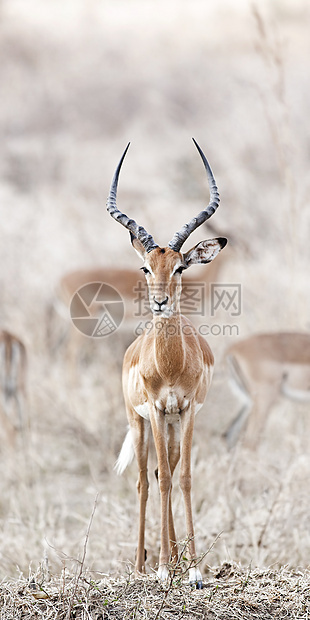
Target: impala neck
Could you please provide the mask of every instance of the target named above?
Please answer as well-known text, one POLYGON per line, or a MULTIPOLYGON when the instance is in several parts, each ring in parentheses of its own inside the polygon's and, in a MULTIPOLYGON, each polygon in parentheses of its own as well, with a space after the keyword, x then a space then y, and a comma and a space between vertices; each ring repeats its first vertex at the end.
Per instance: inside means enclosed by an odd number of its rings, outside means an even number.
POLYGON ((155 355, 156 365, 160 375, 175 382, 176 375, 180 374, 184 368, 185 362, 185 358, 184 339, 182 331, 182 325, 180 312, 172 314, 170 318, 153 317, 155 355))

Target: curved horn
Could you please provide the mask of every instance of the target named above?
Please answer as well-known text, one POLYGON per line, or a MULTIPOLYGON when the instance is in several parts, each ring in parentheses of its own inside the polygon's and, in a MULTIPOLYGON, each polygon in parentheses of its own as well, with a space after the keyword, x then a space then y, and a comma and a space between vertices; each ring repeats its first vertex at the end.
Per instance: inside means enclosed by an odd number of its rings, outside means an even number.
POLYGON ((178 252, 191 233, 204 222, 211 217, 218 207, 220 202, 219 193, 211 168, 204 154, 193 137, 193 141, 201 157, 207 173, 210 192, 210 201, 207 207, 202 211, 187 224, 182 227, 180 231, 175 234, 168 245, 173 250, 178 252))
POLYGON ((127 215, 119 211, 116 204, 118 180, 121 168, 122 165, 130 144, 129 142, 122 156, 114 174, 112 181, 109 195, 107 201, 107 209, 111 216, 131 232, 142 244, 147 252, 149 252, 158 246, 154 241, 153 237, 147 233, 145 229, 137 224, 133 219, 129 219, 127 215))

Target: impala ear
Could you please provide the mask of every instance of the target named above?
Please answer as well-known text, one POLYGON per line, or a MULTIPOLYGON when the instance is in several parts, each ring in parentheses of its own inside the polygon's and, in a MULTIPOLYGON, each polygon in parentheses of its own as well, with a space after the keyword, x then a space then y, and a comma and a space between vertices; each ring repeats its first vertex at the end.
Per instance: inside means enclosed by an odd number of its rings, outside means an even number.
POLYGON ((132 245, 138 254, 141 259, 144 260, 147 252, 146 252, 145 248, 141 242, 138 238, 134 236, 132 232, 130 232, 130 236, 132 245))
POLYGON ((206 240, 199 243, 186 253, 183 256, 184 261, 188 268, 192 264, 204 263, 208 263, 212 261, 222 249, 226 246, 227 242, 226 238, 219 237, 210 240, 206 240))

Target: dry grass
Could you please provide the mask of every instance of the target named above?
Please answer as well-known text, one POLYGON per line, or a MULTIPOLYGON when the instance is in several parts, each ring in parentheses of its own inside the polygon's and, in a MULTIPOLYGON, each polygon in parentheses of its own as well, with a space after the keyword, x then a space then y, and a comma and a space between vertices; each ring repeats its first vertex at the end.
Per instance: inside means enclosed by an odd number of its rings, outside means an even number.
POLYGON ((283 619, 305 619, 309 617, 310 603, 310 577, 308 571, 282 569, 276 570, 245 569, 235 564, 225 563, 221 568, 212 570, 205 581, 203 590, 195 590, 175 577, 167 589, 152 576, 143 577, 134 580, 130 574, 115 579, 106 577, 95 582, 90 575, 84 574, 77 584, 74 577, 64 574, 59 578, 50 581, 37 583, 34 577, 30 582, 20 578, 16 582, 0 586, 1 617, 7 620, 18 618, 39 618, 63 620, 73 618, 78 620, 95 619, 110 619, 121 620, 132 619, 167 620, 171 618, 195 620, 223 619, 228 620, 237 618, 249 620, 278 618, 283 619))
MULTIPOLYGON (((120 185, 120 204, 163 244, 206 200, 205 179, 190 139, 194 134, 210 159, 221 191, 222 204, 215 221, 219 230, 231 230, 240 242, 228 257, 221 280, 242 283, 243 311, 237 322, 241 337, 258 330, 309 329, 309 184, 308 161, 310 137, 307 121, 310 93, 305 61, 309 56, 309 10, 305 2, 262 4, 259 14, 244 4, 189 2, 85 2, 57 2, 2 0, 0 18, 0 131, 1 135, 0 188, 1 240, 0 247, 1 325, 17 333, 27 344, 29 356, 29 408, 30 430, 24 447, 20 437, 13 451, 1 440, 0 475, 0 560, 2 617, 66 617, 74 593, 71 617, 155 617, 165 592, 152 575, 137 581, 123 576, 134 559, 136 540, 136 470, 133 464, 121 480, 114 475, 113 465, 125 433, 126 422, 120 383, 122 355, 133 334, 123 332, 99 342, 81 340, 73 378, 65 344, 53 352, 47 339, 48 307, 60 276, 69 269, 101 263, 140 266, 123 231, 105 214, 104 203, 113 169, 128 138, 133 142, 120 185), (51 580, 43 584, 49 598, 36 601, 30 580, 38 575, 48 555, 51 580), (98 498, 81 574, 77 581, 88 523, 98 493, 98 498)), ((310 423, 308 406, 281 400, 274 409, 255 455, 240 448, 229 454, 221 436, 238 408, 220 359, 228 338, 212 336, 209 340, 218 362, 208 401, 197 418, 193 454, 194 480, 193 497, 198 552, 203 555, 221 531, 221 536, 201 565, 206 587, 202 594, 173 583, 161 617, 276 617, 307 618, 309 602, 310 513, 309 509, 310 423), (225 561, 233 566, 231 576, 211 577, 210 566, 221 566, 225 561)), ((157 564, 159 545, 158 490, 152 476, 147 526, 148 571, 157 564)), ((177 489, 173 499, 179 540, 185 536, 182 501, 177 489)), ((224 313, 215 318, 221 324, 233 320, 224 313)), ((201 230, 193 234, 192 245, 201 238, 201 230)))

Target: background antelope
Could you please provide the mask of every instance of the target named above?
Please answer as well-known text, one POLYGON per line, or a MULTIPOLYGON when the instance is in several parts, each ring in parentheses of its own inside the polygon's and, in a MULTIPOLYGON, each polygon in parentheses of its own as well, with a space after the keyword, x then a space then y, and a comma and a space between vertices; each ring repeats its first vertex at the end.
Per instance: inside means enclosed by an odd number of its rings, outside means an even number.
POLYGON ((26 424, 26 370, 27 362, 25 345, 16 335, 4 330, 0 330, 0 377, 1 399, 1 410, 2 424, 10 443, 13 444, 16 436, 16 431, 24 431, 26 424))
MULTIPOLYGON (((148 493, 147 465, 150 429, 154 440, 158 463, 158 477, 161 499, 161 547, 159 561, 158 575, 164 582, 168 577, 169 558, 176 562, 178 555, 171 503, 172 475, 180 459, 180 484, 184 498, 187 534, 189 541, 189 558, 192 563, 196 556, 191 499, 191 450, 195 415, 203 404, 211 381, 214 361, 212 353, 207 343, 198 333, 190 321, 180 314, 181 278, 182 272, 194 264, 211 262, 226 244, 227 240, 221 237, 201 242, 184 254, 180 249, 191 233, 212 215, 219 205, 219 194, 210 166, 198 144, 194 141, 206 169, 210 191, 210 201, 207 207, 175 234, 167 247, 159 247, 144 228, 118 210, 116 203, 118 180, 121 167, 129 146, 125 150, 114 175, 106 208, 113 217, 130 231, 132 245, 144 263, 142 269, 146 276, 151 310, 153 315, 152 329, 145 331, 130 345, 125 354, 123 366, 123 389, 129 427, 116 467, 118 473, 122 473, 135 454, 139 468, 138 487, 140 502, 140 514, 138 544, 135 568, 137 572, 145 572, 145 516, 148 493)), ((199 568, 190 567, 189 581, 202 588, 202 578, 199 568)))
POLYGON ((302 401, 310 401, 310 335, 305 333, 290 332, 256 334, 234 344, 227 350, 226 355, 233 383, 244 402, 239 413, 227 430, 225 436, 229 446, 234 445, 240 433, 244 430, 244 444, 250 448, 256 447, 263 429, 266 424, 271 408, 281 394, 289 398, 302 401))

